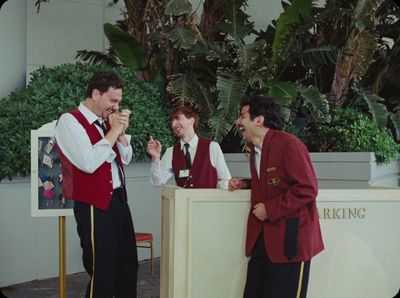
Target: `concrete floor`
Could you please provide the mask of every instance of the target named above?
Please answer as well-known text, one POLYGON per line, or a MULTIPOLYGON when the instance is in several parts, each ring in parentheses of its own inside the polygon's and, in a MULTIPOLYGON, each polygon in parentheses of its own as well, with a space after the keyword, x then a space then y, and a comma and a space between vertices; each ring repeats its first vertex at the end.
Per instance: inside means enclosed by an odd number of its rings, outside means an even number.
MULTIPOLYGON (((54 298, 59 297, 59 282, 58 277, 49 279, 37 280, 10 286, 1 289, 2 293, 8 298, 54 298)), ((138 298, 159 298, 160 284, 160 272, 159 259, 155 259, 155 271, 153 275, 151 274, 149 260, 139 262, 138 283, 137 282, 138 289, 138 298)), ((89 279, 87 274, 84 272, 67 276, 67 298, 80 298, 84 297, 87 284, 89 279)), ((0 298, 2 297, 0 292, 0 298)))

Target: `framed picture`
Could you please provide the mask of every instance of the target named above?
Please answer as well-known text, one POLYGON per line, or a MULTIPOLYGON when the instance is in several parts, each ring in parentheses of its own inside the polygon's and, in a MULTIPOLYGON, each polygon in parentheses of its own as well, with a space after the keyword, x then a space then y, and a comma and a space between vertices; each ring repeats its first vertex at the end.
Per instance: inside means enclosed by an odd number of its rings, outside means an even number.
POLYGON ((58 216, 73 216, 73 201, 63 198, 62 193, 62 173, 60 161, 56 150, 54 146, 55 142, 55 127, 56 121, 44 125, 39 129, 31 131, 31 216, 35 217, 58 216))

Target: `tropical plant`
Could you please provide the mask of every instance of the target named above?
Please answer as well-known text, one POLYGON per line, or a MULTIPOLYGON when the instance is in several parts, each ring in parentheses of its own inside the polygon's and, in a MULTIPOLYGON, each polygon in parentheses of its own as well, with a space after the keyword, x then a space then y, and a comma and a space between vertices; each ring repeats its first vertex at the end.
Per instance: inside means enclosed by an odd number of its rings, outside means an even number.
MULTIPOLYGON (((327 0, 324 6, 317 6, 315 0, 289 0, 282 2, 283 12, 264 30, 256 31, 245 11, 247 0, 204 0, 202 14, 198 19, 196 11, 187 0, 164 0, 160 1, 124 0, 126 8, 125 19, 115 25, 107 24, 103 27, 111 45, 110 51, 102 54, 115 53, 119 61, 129 67, 139 79, 157 82, 163 91, 163 98, 176 103, 186 100, 197 103, 202 112, 202 133, 222 143, 234 135, 233 123, 241 97, 250 92, 263 92, 274 96, 283 107, 287 121, 296 125, 300 134, 308 127, 330 122, 332 108, 351 107, 372 115, 375 122, 381 127, 389 126, 396 137, 400 136, 398 85, 400 62, 400 10, 392 0, 327 0)), ((93 53, 87 53, 86 57, 80 56, 88 61, 93 53)), ((110 61, 103 57, 93 62, 110 61)))

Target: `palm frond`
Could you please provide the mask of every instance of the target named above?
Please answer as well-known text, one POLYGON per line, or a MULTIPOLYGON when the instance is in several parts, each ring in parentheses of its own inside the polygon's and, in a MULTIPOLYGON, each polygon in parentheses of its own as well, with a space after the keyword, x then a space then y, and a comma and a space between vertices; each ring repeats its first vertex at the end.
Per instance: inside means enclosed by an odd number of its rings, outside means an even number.
POLYGON ((182 103, 186 101, 195 101, 195 85, 193 81, 192 77, 186 74, 177 74, 170 76, 170 80, 168 84, 166 89, 168 93, 170 93, 173 97, 173 101, 182 103))
POLYGON ((236 44, 238 47, 238 53, 240 62, 243 67, 247 67, 248 66, 255 60, 256 56, 258 56, 260 52, 259 50, 265 43, 264 41, 260 41, 254 42, 250 44, 246 44, 240 41, 241 40, 236 40, 236 44))
POLYGON ((383 3, 383 0, 364 0, 360 1, 357 1, 357 4, 354 10, 354 15, 355 25, 359 30, 363 30, 367 28, 373 28, 374 24, 374 16, 375 12, 379 6, 383 3))
POLYGON ((271 86, 268 92, 269 95, 275 98, 278 103, 282 106, 288 106, 293 101, 297 98, 297 85, 293 83, 289 82, 278 81, 271 85, 271 86))
POLYGON ((192 9, 192 7, 191 3, 186 0, 170 0, 167 4, 165 8, 165 14, 171 16, 179 16, 181 15, 190 13, 192 9))
POLYGON ((225 115, 231 115, 237 108, 244 93, 246 89, 247 84, 232 74, 219 72, 217 76, 217 85, 218 95, 219 101, 218 110, 222 110, 225 115))
POLYGON ((372 114, 374 121, 377 125, 377 126, 381 128, 386 127, 388 116, 388 112, 386 107, 384 104, 384 99, 375 94, 369 92, 363 91, 361 93, 360 91, 360 96, 365 100, 369 108, 370 113, 372 114))
POLYGON ((199 107, 202 107, 202 111, 207 115, 211 115, 216 108, 215 109, 216 101, 216 96, 213 96, 210 86, 201 83, 197 80, 193 81, 196 85, 196 93, 194 101, 198 104, 199 107))
POLYGON ((314 86, 310 86, 306 87, 299 86, 298 91, 299 89, 300 95, 304 100, 303 104, 310 112, 314 119, 318 122, 330 122, 329 104, 326 95, 320 93, 318 89, 314 86))
POLYGON ((217 27, 222 31, 230 35, 234 38, 239 38, 237 39, 243 40, 245 36, 249 35, 254 29, 254 22, 249 22, 249 16, 243 11, 242 6, 244 6, 244 1, 236 0, 231 1, 226 1, 224 8, 224 13, 226 20, 217 23, 217 27))
POLYGON ((317 65, 325 65, 334 64, 336 63, 337 55, 337 49, 336 49, 331 46, 323 46, 325 47, 313 48, 305 50, 301 53, 301 57, 302 63, 307 67, 311 67, 317 65))
POLYGON ((148 64, 148 60, 147 55, 141 45, 141 44, 136 41, 135 38, 113 25, 109 23, 104 23, 104 32, 118 57, 123 64, 130 69, 134 71, 144 69, 148 64))
POLYGON ((254 89, 264 90, 268 90, 273 83, 275 79, 273 75, 273 71, 267 66, 262 66, 261 68, 257 69, 257 71, 253 74, 251 76, 248 80, 249 86, 253 88, 254 89))
POLYGON ((208 123, 211 129, 212 137, 213 141, 220 142, 223 138, 230 130, 233 124, 233 122, 228 121, 225 119, 225 115, 221 111, 217 111, 217 113, 211 117, 210 118, 208 123))
POLYGON ((75 56, 75 59, 91 64, 99 65, 101 64, 111 66, 115 66, 119 65, 118 59, 116 58, 115 53, 111 50, 107 52, 103 52, 86 50, 79 50, 75 56))
POLYGON ((218 100, 218 105, 217 110, 213 116, 209 120, 209 125, 211 129, 213 137, 216 141, 220 141, 229 131, 231 127, 236 116, 236 113, 241 99, 246 89, 246 83, 242 81, 237 77, 229 73, 225 73, 219 72, 217 80, 218 100))
POLYGON ((272 50, 273 54, 272 57, 273 64, 280 65, 284 59, 281 55, 283 48, 284 41, 290 31, 291 26, 296 23, 300 21, 300 18, 307 20, 310 18, 311 13, 313 4, 313 0, 294 0, 291 4, 287 9, 287 10, 280 14, 277 22, 275 35, 272 46, 272 50))
POLYGON ((165 33, 174 46, 174 48, 181 49, 188 49, 192 47, 195 43, 197 39, 196 36, 195 32, 181 25, 176 25, 170 30, 165 33))

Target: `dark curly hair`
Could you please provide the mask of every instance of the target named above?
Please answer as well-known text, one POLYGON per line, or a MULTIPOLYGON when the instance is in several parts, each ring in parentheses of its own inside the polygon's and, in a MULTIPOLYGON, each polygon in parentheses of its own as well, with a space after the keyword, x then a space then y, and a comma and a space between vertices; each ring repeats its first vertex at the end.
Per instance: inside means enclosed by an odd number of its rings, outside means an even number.
POLYGON ((254 120, 253 119, 258 116, 264 116, 264 125, 269 128, 281 130, 285 127, 285 123, 284 118, 282 114, 280 105, 276 103, 275 98, 261 94, 250 94, 241 100, 240 108, 243 108, 245 106, 249 106, 250 119, 254 120))
POLYGON ((96 89, 103 93, 107 92, 110 87, 112 87, 116 89, 123 89, 124 85, 123 81, 122 81, 116 73, 112 72, 96 72, 89 81, 87 91, 87 96, 89 99, 92 95, 93 90, 96 89))

